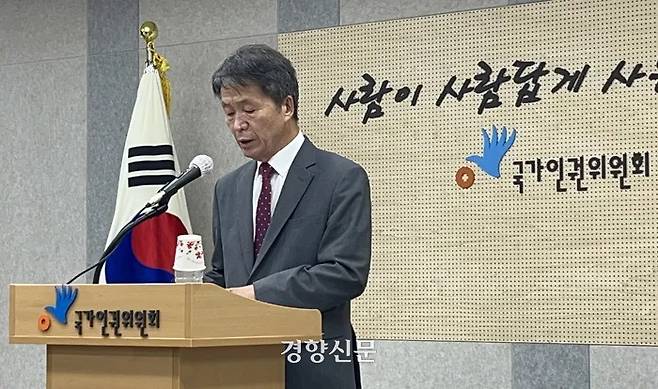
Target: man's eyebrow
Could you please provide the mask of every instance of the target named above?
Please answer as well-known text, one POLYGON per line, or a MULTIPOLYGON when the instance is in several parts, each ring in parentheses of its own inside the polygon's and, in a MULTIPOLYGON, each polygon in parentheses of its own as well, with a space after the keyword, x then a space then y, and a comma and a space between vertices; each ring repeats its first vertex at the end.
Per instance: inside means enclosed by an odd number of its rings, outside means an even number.
MULTIPOLYGON (((238 97, 231 100, 231 103, 236 103, 240 104, 249 103, 253 103, 252 99, 251 99, 248 97, 238 97)), ((229 105, 229 104, 222 100, 221 101, 223 106, 229 105)))

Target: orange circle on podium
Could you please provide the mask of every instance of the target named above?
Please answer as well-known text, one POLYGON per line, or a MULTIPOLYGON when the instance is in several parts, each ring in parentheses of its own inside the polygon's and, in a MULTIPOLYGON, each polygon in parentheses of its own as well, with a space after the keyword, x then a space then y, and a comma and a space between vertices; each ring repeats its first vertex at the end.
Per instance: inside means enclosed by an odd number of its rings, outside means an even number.
POLYGON ((475 176, 473 171, 470 167, 462 166, 457 172, 455 178, 457 185, 464 189, 470 188, 473 184, 475 180, 475 176))
POLYGON ((47 331, 50 328, 51 324, 51 320, 49 316, 45 314, 41 314, 38 319, 38 328, 43 332, 47 331))

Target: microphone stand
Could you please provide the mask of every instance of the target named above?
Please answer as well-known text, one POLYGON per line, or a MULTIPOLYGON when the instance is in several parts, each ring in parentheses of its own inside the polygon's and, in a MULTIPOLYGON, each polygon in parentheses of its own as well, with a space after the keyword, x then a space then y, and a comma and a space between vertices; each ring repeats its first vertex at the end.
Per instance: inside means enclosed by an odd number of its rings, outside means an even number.
POLYGON ((128 223, 117 233, 115 237, 107 247, 98 262, 79 273, 65 284, 70 284, 82 275, 95 268, 93 280, 93 284, 98 284, 103 264, 107 261, 108 257, 115 251, 122 239, 132 228, 146 220, 164 213, 168 208, 168 197, 164 202, 160 202, 154 206, 148 204, 137 213, 137 217, 128 223))

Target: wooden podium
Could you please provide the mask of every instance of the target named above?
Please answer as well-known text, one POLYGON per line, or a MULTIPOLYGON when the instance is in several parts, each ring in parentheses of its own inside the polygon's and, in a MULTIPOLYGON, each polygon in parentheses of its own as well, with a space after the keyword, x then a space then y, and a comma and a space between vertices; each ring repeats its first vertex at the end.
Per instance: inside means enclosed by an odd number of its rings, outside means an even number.
POLYGON ((75 298, 66 316, 48 311, 45 306, 56 306, 56 285, 11 285, 10 290, 9 343, 45 344, 47 349, 47 388, 88 388, 92 387, 131 388, 284 388, 284 341, 321 340, 321 316, 319 311, 283 307, 242 298, 212 284, 150 284, 76 285, 64 292, 75 298), (59 319, 68 319, 65 325, 59 319))

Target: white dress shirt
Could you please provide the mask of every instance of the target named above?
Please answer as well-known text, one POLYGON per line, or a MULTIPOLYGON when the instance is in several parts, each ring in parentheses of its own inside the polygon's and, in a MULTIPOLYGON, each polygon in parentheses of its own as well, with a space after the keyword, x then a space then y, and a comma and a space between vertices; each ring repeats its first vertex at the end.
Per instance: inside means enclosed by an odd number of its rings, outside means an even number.
MULTIPOLYGON (((274 155, 268 162, 273 168, 275 172, 272 176, 271 181, 272 194, 271 201, 271 215, 273 215, 287 175, 292 164, 304 141, 304 136, 300 130, 293 140, 274 155)), ((256 213, 260 194, 262 186, 262 178, 259 172, 260 166, 262 162, 258 161, 253 185, 253 203, 252 212, 253 230, 252 239, 255 235, 256 213)))

